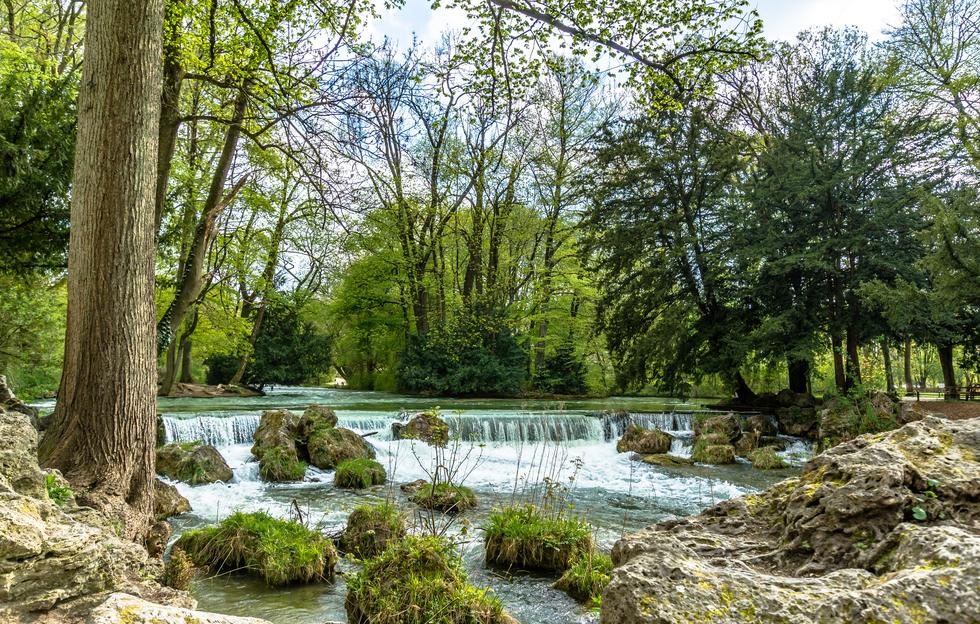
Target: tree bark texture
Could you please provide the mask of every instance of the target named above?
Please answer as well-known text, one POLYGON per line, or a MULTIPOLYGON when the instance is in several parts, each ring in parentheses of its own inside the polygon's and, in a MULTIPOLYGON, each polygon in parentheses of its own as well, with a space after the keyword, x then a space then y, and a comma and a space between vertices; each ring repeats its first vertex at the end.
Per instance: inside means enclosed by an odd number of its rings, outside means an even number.
POLYGON ((914 392, 914 385, 911 366, 911 338, 906 337, 904 345, 904 380, 907 394, 910 394, 914 392))
POLYGON ((959 391, 955 373, 953 353, 953 347, 949 345, 941 345, 937 347, 944 383, 944 398, 947 400, 955 400, 959 399, 959 391))
POLYGON ((154 260, 154 200, 161 94, 162 0, 92 0, 88 1, 83 76, 79 97, 78 132, 72 197, 68 267, 68 315, 63 371, 55 413, 39 450, 44 465, 60 469, 76 491, 81 503, 101 510, 120 520, 124 536, 142 542, 152 521, 153 503, 155 419, 154 260))

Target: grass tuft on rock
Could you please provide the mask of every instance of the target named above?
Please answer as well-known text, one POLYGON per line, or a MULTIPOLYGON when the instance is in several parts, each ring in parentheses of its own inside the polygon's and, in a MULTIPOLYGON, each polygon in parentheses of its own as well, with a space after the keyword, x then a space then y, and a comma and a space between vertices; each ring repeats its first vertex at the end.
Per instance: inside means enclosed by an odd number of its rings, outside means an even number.
POLYGON ((364 561, 363 570, 347 578, 348 593, 344 603, 350 624, 502 624, 513 621, 504 613, 499 599, 488 590, 468 586, 461 559, 450 544, 439 538, 428 536, 412 536, 392 543, 380 556, 364 561))
POLYGON ((719 434, 712 433, 698 436, 693 447, 691 458, 696 462, 711 464, 730 464, 735 463, 735 450, 733 446, 727 443, 727 439, 719 434))
POLYGON ((161 580, 162 584, 171 588, 183 591, 189 590, 192 579, 197 574, 197 569, 191 559, 183 549, 179 548, 173 548, 171 552, 170 557, 165 565, 163 576, 161 580))
POLYGON ((750 453, 749 458, 755 468, 763 470, 769 470, 786 468, 787 464, 776 452, 774 448, 770 447, 760 447, 750 453))
POLYGON ((547 515, 534 505, 520 505, 493 511, 488 518, 485 530, 486 563, 503 566, 509 569, 543 570, 561 574, 568 570, 578 559, 591 553, 594 549, 590 526, 583 519, 563 515, 559 516, 547 515))
POLYGON ((386 483, 386 472, 382 465, 374 460, 361 458, 343 461, 338 465, 335 473, 334 482, 337 487, 356 489, 366 488, 386 483))
POLYGON ((296 522, 277 519, 263 512, 251 513, 236 512, 215 526, 187 532, 178 539, 173 548, 184 550, 196 566, 214 573, 238 571, 259 576, 270 586, 282 586, 291 584, 333 581, 337 554, 331 541, 320 534, 296 522))
POLYGON ((600 602, 602 592, 611 579, 611 573, 613 566, 610 556, 594 551, 581 557, 552 585, 557 589, 564 591, 579 602, 594 605, 600 602))
POLYGON ((273 447, 266 451, 260 460, 259 474, 262 480, 273 482, 281 482, 300 481, 304 479, 307 467, 306 463, 299 460, 281 447, 273 447))
POLYGON ((411 501, 426 509, 438 511, 449 514, 455 514, 476 507, 477 503, 476 496, 472 489, 464 486, 441 483, 434 486, 430 483, 421 486, 410 498, 411 501))
POLYGON ((666 432, 656 429, 645 429, 632 423, 617 443, 617 452, 634 452, 642 454, 663 454, 668 452, 671 446, 673 438, 666 432))
POLYGON ((356 507, 349 517, 347 524, 338 544, 341 551, 362 559, 378 556, 394 541, 404 538, 406 534, 406 520, 391 503, 386 502, 375 505, 363 505, 356 507))

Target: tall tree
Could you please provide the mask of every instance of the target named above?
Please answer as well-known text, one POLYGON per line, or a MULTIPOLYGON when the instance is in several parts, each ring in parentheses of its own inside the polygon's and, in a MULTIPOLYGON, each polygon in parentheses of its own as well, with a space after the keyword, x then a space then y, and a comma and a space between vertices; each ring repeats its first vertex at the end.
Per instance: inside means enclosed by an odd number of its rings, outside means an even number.
POLYGON ((122 520, 122 534, 134 540, 143 540, 152 518, 155 410, 154 255, 154 197, 160 99, 163 9, 161 0, 90 0, 88 7, 72 197, 69 252, 68 319, 63 373, 56 409, 39 451, 44 465, 60 469, 74 487, 81 501, 122 520))

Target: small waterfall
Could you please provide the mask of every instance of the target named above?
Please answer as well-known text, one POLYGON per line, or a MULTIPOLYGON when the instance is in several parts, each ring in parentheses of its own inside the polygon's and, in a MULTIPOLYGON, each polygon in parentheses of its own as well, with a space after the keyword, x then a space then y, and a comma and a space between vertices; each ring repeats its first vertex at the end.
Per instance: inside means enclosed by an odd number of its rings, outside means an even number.
POLYGON ((167 416, 163 418, 167 442, 188 442, 199 441, 206 444, 218 447, 227 446, 235 444, 251 444, 253 440, 253 435, 259 424, 260 418, 258 414, 237 414, 226 416, 209 416, 205 415, 184 419, 167 416))
POLYGON ((529 414, 517 416, 477 416, 449 419, 450 428, 453 433, 459 435, 462 440, 492 443, 513 443, 562 442, 600 440, 604 439, 601 425, 596 419, 583 415, 538 415, 529 414))
POLYGON ((631 413, 623 412, 606 412, 595 415, 601 420, 603 433, 605 441, 613 441, 619 439, 630 425, 637 425, 644 428, 657 429, 668 432, 688 432, 693 431, 693 425, 696 414, 692 412, 631 413))

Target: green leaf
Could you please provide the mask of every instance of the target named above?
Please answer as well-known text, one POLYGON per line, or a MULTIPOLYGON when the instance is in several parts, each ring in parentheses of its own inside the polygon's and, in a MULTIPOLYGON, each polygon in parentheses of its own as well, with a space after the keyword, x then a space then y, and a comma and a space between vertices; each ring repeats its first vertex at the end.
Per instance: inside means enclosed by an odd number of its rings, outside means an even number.
POLYGON ((913 516, 915 520, 920 521, 925 521, 928 517, 927 512, 923 508, 919 506, 912 507, 913 516))

